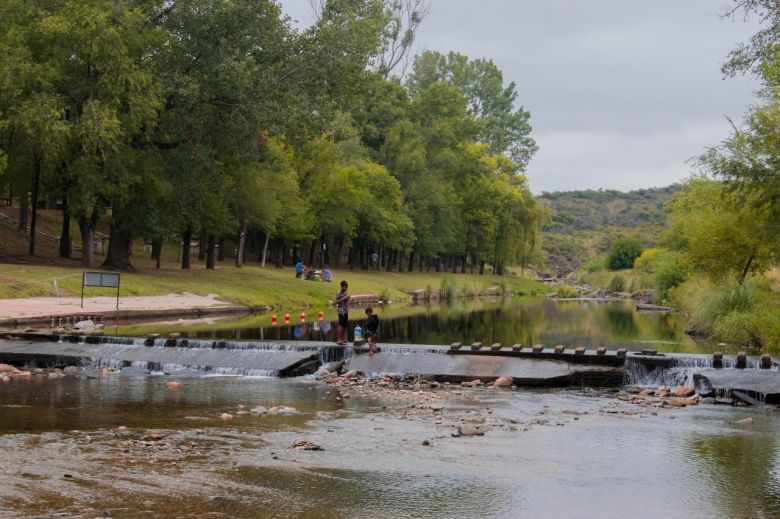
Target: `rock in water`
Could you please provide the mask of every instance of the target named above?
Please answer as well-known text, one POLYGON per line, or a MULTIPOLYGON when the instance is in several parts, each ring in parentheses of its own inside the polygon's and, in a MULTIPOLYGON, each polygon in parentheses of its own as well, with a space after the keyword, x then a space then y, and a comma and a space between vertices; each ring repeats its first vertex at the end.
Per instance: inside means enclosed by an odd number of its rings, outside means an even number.
POLYGON ((232 415, 234 414, 227 413, 223 413, 220 415, 220 419, 225 420, 232 420, 234 416, 232 415))
POLYGON ((79 374, 79 369, 75 366, 66 366, 63 370, 63 374, 66 376, 75 376, 79 374))
POLYGON ((655 393, 656 392, 652 389, 648 389, 644 389, 643 390, 639 392, 639 396, 653 396, 655 393))
POLYGON ((7 364, 0 363, 0 373, 11 372, 12 372, 16 369, 12 366, 7 364))
POLYGON ((298 441, 293 444, 293 448, 300 450, 320 451, 325 449, 320 446, 311 442, 307 441, 298 441))
POLYGON ((505 376, 501 376, 496 379, 494 383, 495 388, 496 387, 511 387, 513 384, 513 378, 511 377, 505 376))
POLYGON ((693 396, 695 393, 695 388, 688 386, 677 386, 674 391, 675 396, 685 398, 693 396))
POLYGON ((10 382, 10 377, 6 375, 4 375, 1 380, 2 380, 2 382, 6 383, 10 382))
POLYGON ((178 381, 170 381, 166 382, 166 387, 169 389, 178 389, 182 387, 182 383, 178 381))
POLYGON ((453 437, 468 436, 484 436, 484 430, 478 427, 469 425, 464 425, 459 427, 458 427, 457 431, 451 434, 453 437))
POLYGON ((734 421, 733 423, 737 425, 744 426, 752 426, 753 424, 753 418, 751 417, 747 417, 742 419, 734 421))
POLYGON ((250 409, 250 413, 253 414, 258 415, 262 415, 266 414, 269 410, 265 407, 263 406, 260 406, 250 409))
POLYGON ((298 415, 302 414, 300 411, 292 407, 284 406, 274 406, 267 410, 267 416, 287 416, 298 415))

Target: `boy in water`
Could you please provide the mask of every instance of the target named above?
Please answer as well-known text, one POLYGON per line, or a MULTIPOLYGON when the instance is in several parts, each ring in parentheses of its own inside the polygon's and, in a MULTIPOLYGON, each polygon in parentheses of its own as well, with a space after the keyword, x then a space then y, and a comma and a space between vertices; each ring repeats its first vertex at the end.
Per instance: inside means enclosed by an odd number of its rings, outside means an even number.
POLYGON ((372 307, 367 307, 364 313, 367 315, 366 330, 366 334, 367 336, 369 353, 374 353, 375 351, 378 339, 379 321, 378 315, 374 313, 372 307))
POLYGON ((350 297, 347 292, 348 290, 348 284, 344 279, 340 284, 341 289, 338 293, 335 300, 337 307, 338 318, 337 337, 336 345, 347 345, 348 314, 348 305, 350 297))

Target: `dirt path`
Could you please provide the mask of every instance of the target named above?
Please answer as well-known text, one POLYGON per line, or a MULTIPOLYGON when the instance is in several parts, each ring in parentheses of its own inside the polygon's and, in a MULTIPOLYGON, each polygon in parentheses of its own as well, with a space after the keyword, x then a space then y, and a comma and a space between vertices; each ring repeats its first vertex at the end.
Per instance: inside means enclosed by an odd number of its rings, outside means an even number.
MULTIPOLYGON (((110 314, 116 311, 116 297, 85 297, 83 309, 81 305, 81 299, 77 297, 34 297, 35 298, 0 299, 0 320, 17 319, 48 318, 52 316, 61 316, 79 314, 110 314)), ((134 314, 152 315, 158 312, 162 315, 171 315, 178 312, 182 314, 193 313, 199 310, 217 310, 240 309, 237 305, 217 299, 217 295, 200 296, 188 293, 159 296, 135 297, 121 297, 119 301, 119 310, 123 315, 134 314)))

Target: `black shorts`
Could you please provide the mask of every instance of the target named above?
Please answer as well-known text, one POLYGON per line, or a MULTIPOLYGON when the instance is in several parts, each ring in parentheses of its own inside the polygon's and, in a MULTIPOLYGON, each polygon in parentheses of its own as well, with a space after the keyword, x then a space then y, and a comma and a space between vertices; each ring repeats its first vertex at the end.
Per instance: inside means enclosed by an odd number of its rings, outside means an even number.
POLYGON ((346 328, 348 327, 348 313, 339 313, 338 316, 338 322, 339 326, 346 328))
POLYGON ((378 342, 378 340, 379 336, 378 331, 367 331, 366 334, 366 339, 370 339, 374 342, 378 342))

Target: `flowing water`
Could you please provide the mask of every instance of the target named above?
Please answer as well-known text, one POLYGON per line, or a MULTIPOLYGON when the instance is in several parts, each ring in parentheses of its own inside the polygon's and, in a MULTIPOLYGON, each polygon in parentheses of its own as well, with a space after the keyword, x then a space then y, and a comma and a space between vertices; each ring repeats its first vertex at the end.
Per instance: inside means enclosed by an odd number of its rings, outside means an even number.
POLYGON ((227 378, 184 378, 181 390, 167 390, 164 377, 105 374, 97 378, 16 378, 0 387, 0 516, 5 517, 155 517, 356 517, 360 518, 447 517, 691 517, 721 518, 776 517, 780 514, 780 416, 776 408, 746 409, 707 405, 683 409, 638 408, 613 400, 609 393, 582 391, 503 391, 458 388, 433 392, 442 411, 431 412, 431 402, 390 394, 364 393, 343 400, 336 391, 313 379, 227 378), (284 405, 297 407, 303 415, 275 417, 236 413, 239 407, 284 405), (483 437, 451 437, 451 433, 462 423, 482 424, 488 431, 483 437), (300 451, 291 446, 300 439, 318 444, 322 451, 300 451), (734 421, 752 416, 754 424, 747 428, 734 421), (218 418, 223 411, 234 414, 232 421, 218 418))
MULTIPOLYGON (((539 343, 549 346, 563 344, 570 348, 604 346, 614 348, 622 346, 632 350, 648 348, 671 352, 710 353, 715 349, 733 354, 737 348, 695 341, 685 334, 685 320, 679 315, 654 312, 637 312, 634 303, 629 301, 560 301, 539 297, 510 297, 496 300, 477 300, 461 301, 442 306, 434 305, 413 307, 396 304, 375 308, 381 317, 381 341, 390 343, 449 344, 456 341, 467 343, 478 341, 488 344, 499 342, 509 345, 519 343, 528 346, 539 343)), ((333 309, 325 309, 323 322, 317 321, 316 312, 310 312, 302 324, 298 312, 290 312, 293 324, 283 325, 283 311, 278 312, 279 325, 273 327, 270 314, 204 322, 172 321, 120 327, 118 334, 178 333, 191 337, 269 340, 332 340, 336 318, 333 309)), ((355 308, 350 311, 352 326, 364 323, 363 309, 355 308)))

